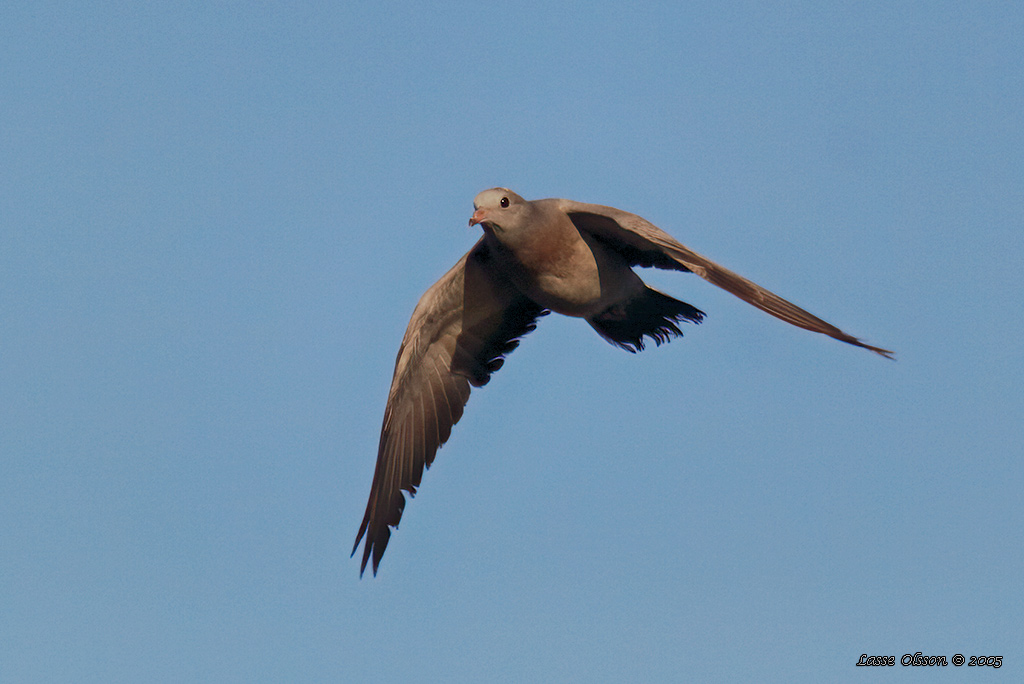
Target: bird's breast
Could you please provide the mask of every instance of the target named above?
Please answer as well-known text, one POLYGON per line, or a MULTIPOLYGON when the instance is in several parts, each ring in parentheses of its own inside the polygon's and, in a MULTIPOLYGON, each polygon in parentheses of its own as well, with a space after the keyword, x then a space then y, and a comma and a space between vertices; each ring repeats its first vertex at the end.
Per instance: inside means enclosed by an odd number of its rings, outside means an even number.
POLYGON ((643 287, 642 282, 619 255, 586 235, 578 232, 573 225, 571 230, 541 236, 517 249, 515 255, 522 271, 515 279, 522 290, 541 306, 568 316, 585 317, 597 314, 613 304, 630 296, 643 287))

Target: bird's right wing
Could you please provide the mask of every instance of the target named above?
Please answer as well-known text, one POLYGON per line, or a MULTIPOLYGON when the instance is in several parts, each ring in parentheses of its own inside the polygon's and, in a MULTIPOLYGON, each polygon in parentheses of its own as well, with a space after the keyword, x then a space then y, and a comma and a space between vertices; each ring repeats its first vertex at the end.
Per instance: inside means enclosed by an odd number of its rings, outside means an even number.
POLYGON ((503 363, 503 357, 518 346, 518 339, 535 328, 535 319, 548 312, 518 291, 493 266, 491 252, 483 237, 458 263, 423 295, 414 311, 399 350, 381 431, 377 461, 366 511, 353 548, 353 556, 365 534, 360 575, 371 557, 374 575, 390 538, 390 528, 398 525, 406 502, 402 490, 414 495, 425 468, 429 468, 439 447, 449 438, 453 425, 460 419, 472 386, 482 387, 503 363))

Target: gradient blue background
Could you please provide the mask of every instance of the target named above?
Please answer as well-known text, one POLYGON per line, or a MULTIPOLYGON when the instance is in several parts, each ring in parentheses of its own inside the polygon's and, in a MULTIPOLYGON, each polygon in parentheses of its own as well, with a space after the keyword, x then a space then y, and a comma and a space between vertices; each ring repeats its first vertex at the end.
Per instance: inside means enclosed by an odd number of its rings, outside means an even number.
POLYGON ((1001 672, 895 668, 922 681, 1019 680, 1024 654, 1024 464, 1024 11, 1020 3, 885 2, 834 5, 818 2, 590 3, 552 8, 548 3, 7 3, 0 16, 0 680, 6 682, 497 681, 859 681, 884 675, 853 666, 860 654, 1004 655, 1001 672), (562 196, 636 211, 698 250, 857 335, 898 352, 898 363, 780 323, 692 275, 648 272, 649 281, 710 314, 682 340, 633 356, 607 345, 582 321, 550 316, 472 400, 389 545, 378 577, 361 580, 349 551, 366 502, 396 349, 416 300, 479 236, 466 226, 476 192, 499 183, 530 197, 562 196))

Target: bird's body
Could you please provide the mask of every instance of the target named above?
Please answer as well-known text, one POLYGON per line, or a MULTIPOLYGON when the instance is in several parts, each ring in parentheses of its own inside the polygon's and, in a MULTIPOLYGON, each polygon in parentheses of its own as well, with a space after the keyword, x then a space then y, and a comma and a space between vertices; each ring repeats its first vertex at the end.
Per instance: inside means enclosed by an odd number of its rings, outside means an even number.
POLYGON ((610 343, 632 352, 644 349, 644 336, 659 344, 682 334, 676 323, 702 321, 704 312, 645 285, 632 266, 654 267, 695 273, 788 323, 891 357, 891 352, 862 342, 774 294, 690 250, 641 217, 614 208, 559 199, 528 201, 505 188, 493 188, 477 195, 470 224, 481 224, 484 235, 462 259, 423 295, 413 313, 398 354, 382 428, 377 464, 365 515, 352 554, 366 534, 361 573, 372 556, 374 574, 389 539, 391 527, 397 527, 405 504, 403 490, 413 496, 423 474, 461 416, 472 386, 481 387, 503 363, 504 358, 535 325, 536 319, 550 311, 584 319, 610 343))
POLYGON ((532 202, 525 229, 514 233, 481 221, 484 232, 484 243, 492 250, 503 255, 498 265, 518 289, 545 308, 567 316, 584 317, 598 314, 617 302, 643 290, 644 283, 619 254, 578 229, 553 199, 532 202))

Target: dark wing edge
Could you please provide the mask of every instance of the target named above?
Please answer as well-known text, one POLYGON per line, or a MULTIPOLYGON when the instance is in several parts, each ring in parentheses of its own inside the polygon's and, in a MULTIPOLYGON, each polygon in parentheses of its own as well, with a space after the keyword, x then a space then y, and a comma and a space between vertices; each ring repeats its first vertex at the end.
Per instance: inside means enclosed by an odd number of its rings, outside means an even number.
POLYGON ((894 359, 894 352, 867 344, 827 322, 732 271, 689 249, 663 231, 639 216, 612 207, 559 200, 561 206, 579 230, 589 233, 620 253, 634 266, 652 267, 692 272, 758 308, 797 327, 827 335, 843 342, 869 350, 889 359, 894 359))
POLYGON ((488 264, 492 256, 483 238, 460 261, 422 296, 414 311, 399 350, 381 430, 377 461, 365 514, 353 546, 353 557, 365 535, 360 577, 371 557, 374 576, 387 546, 392 527, 397 528, 407 501, 402 490, 414 497, 425 468, 430 468, 439 447, 447 441, 469 398, 471 386, 480 387, 488 382, 491 374, 502 366, 505 356, 518 346, 519 338, 536 328, 536 319, 548 312, 520 293, 488 264))

